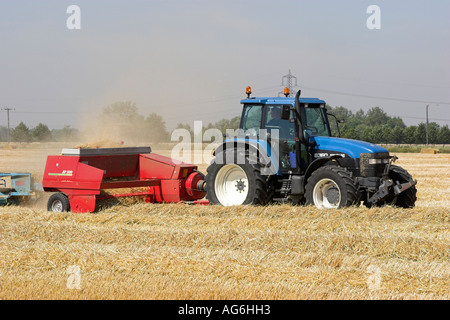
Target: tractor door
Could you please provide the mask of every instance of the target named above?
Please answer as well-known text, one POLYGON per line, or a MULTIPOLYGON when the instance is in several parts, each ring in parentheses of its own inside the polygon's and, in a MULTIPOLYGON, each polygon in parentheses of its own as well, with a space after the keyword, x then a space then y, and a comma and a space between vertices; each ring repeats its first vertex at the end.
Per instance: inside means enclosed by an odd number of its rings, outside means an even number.
MULTIPOLYGON (((275 130, 278 130, 279 144, 278 142, 280 159, 279 158, 280 167, 282 172, 292 171, 294 172, 299 170, 296 162, 295 149, 295 142, 296 132, 295 123, 293 120, 293 111, 291 111, 290 119, 281 119, 282 105, 266 105, 264 111, 263 124, 264 124, 262 128, 267 130, 268 135, 273 138, 277 135, 274 135, 275 130)), ((303 158, 299 167, 306 167, 303 158)), ((304 148, 302 145, 302 152, 304 148)))

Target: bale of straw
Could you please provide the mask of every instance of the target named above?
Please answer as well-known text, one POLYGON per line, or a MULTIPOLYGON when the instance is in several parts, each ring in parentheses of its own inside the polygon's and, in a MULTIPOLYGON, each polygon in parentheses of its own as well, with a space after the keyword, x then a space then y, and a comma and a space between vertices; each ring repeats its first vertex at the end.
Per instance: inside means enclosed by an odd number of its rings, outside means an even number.
POLYGON ((421 153, 426 154, 437 154, 439 153, 439 149, 427 148, 422 148, 421 151, 421 153))
POLYGON ((86 148, 90 149, 97 148, 111 148, 122 147, 124 146, 124 142, 122 141, 117 142, 108 140, 101 140, 99 141, 94 141, 82 144, 77 145, 74 147, 75 149, 82 148, 86 148))

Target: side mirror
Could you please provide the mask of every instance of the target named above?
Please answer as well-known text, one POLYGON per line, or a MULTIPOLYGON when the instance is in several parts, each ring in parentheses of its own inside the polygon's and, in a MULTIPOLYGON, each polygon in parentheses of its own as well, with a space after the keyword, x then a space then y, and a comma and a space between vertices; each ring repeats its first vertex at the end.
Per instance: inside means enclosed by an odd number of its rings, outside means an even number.
POLYGON ((310 142, 310 139, 312 135, 312 131, 308 129, 305 129, 304 132, 304 137, 307 142, 310 142))
POLYGON ((284 120, 289 120, 290 118, 291 110, 291 106, 287 105, 283 105, 281 111, 281 119, 284 120))

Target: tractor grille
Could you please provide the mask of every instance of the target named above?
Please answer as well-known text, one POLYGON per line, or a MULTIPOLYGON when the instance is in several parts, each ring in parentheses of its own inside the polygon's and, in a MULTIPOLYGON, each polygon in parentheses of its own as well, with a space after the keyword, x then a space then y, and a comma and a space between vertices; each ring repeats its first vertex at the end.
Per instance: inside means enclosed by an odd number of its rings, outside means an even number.
POLYGON ((360 153, 360 175, 363 177, 382 177, 384 171, 386 166, 389 162, 390 158, 389 157, 389 153, 360 153))

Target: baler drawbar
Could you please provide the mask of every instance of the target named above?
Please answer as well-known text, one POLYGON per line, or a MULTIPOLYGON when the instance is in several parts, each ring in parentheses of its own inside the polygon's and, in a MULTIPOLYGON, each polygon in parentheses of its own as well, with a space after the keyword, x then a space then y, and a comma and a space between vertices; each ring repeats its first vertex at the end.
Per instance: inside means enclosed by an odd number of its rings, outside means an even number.
POLYGON ((45 192, 56 192, 48 199, 48 210, 55 212, 70 211, 78 213, 95 211, 96 205, 96 200, 120 197, 144 196, 147 203, 172 203, 183 202, 204 204, 208 201, 199 201, 207 194, 204 190, 204 175, 197 171, 197 166, 185 163, 160 155, 151 153, 151 147, 128 147, 130 148, 63 149, 61 155, 53 156, 48 156, 42 184, 45 192), (141 188, 145 191, 113 194, 100 194, 103 189, 141 188))

